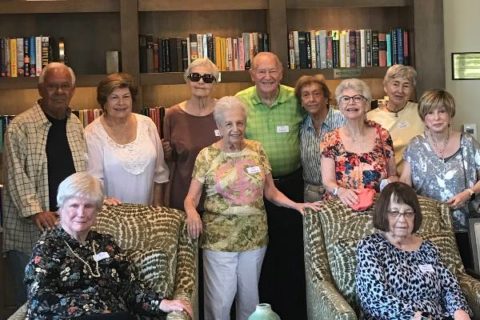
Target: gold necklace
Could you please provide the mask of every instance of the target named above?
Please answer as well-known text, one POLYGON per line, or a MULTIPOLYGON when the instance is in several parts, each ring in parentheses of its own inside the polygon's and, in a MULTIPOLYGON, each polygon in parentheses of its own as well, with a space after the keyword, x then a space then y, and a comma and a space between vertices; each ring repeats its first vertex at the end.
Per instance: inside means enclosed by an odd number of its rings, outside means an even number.
POLYGON ((394 111, 390 109, 389 110, 388 104, 389 106, 388 100, 387 103, 385 105, 386 110, 391 113, 395 113, 395 117, 399 118, 398 117, 398 113, 402 111, 405 108, 406 104, 401 108, 398 110, 394 111))
MULTIPOLYGON (((67 246, 71 253, 78 259, 88 268, 89 272, 92 276, 96 278, 100 277, 99 266, 98 262, 95 258, 95 264, 96 264, 95 268, 96 273, 94 273, 88 262, 83 259, 76 253, 73 250, 70 246, 67 241, 64 240, 64 242, 67 246)), ((95 243, 94 239, 92 242, 92 250, 94 254, 94 256, 96 256, 95 243)))
POLYGON ((436 142, 433 138, 430 132, 428 131, 429 134, 427 136, 429 139, 435 151, 441 159, 445 162, 445 155, 444 153, 449 141, 450 133, 450 129, 448 129, 447 132, 447 136, 445 140, 443 142, 443 147, 440 149, 436 142))

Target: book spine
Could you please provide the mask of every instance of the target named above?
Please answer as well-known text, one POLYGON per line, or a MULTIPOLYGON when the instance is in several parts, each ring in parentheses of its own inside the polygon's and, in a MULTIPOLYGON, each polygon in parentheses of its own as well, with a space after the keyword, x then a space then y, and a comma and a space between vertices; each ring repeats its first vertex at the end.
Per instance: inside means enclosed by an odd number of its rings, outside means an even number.
POLYGON ((50 61, 49 49, 50 37, 48 36, 42 36, 42 47, 41 45, 42 60, 41 58, 42 70, 50 61))
POLYGON ((404 63, 405 65, 409 65, 411 64, 410 57, 410 52, 409 47, 410 49, 409 38, 409 33, 407 30, 403 30, 403 45, 404 51, 403 49, 404 55, 404 63))
MULTIPOLYGON (((319 34, 320 64, 320 68, 322 69, 326 69, 327 67, 327 50, 328 46, 327 39, 327 34, 326 30, 320 30, 319 34)), ((331 42, 330 44, 330 61, 331 59, 331 42)), ((330 67, 331 69, 331 64, 330 67)))
POLYGON ((147 45, 147 71, 148 73, 152 73, 155 72, 154 67, 154 47, 153 36, 149 35, 146 37, 147 45))
POLYGON ((244 41, 243 37, 239 37, 238 39, 239 55, 239 70, 245 70, 245 52, 244 41))
POLYGON ((379 50, 378 35, 378 31, 373 30, 372 33, 372 66, 379 66, 379 50))
POLYGON ((30 45, 29 38, 27 37, 23 39, 24 49, 24 60, 23 67, 24 71, 23 73, 25 77, 30 77, 30 45))
POLYGON ((153 72, 159 72, 159 68, 160 66, 159 62, 158 47, 158 42, 156 41, 152 38, 152 50, 153 60, 152 58, 153 64, 153 72))
POLYGON ((10 51, 10 76, 13 77, 17 77, 18 75, 17 55, 17 39, 15 38, 10 38, 10 47, 9 45, 10 51))
POLYGON ((357 51, 356 46, 356 31, 354 30, 349 30, 348 33, 349 48, 350 56, 349 67, 356 67, 357 65, 356 55, 357 51))
POLYGON ((299 57, 300 63, 300 69, 306 69, 307 67, 307 50, 306 37, 306 33, 302 31, 299 31, 298 34, 299 57))
POLYGON ((42 38, 41 36, 37 36, 35 37, 36 47, 35 49, 36 53, 36 76, 40 76, 42 69, 42 38))
POLYGON ((288 65, 291 70, 295 69, 295 55, 294 44, 293 31, 290 31, 288 34, 288 51, 289 63, 288 65))
POLYGON ((392 66, 392 48, 391 35, 392 34, 388 33, 386 35, 386 53, 387 67, 392 66))
POLYGON ((403 32, 402 28, 396 28, 395 31, 396 31, 397 39, 397 59, 399 64, 404 64, 404 58, 403 53, 404 55, 403 40, 403 32))
POLYGON ((6 77, 7 75, 6 69, 7 69, 6 63, 5 46, 5 38, 0 38, 0 77, 6 77))
POLYGON ((295 61, 294 66, 295 64, 295 69, 299 69, 301 68, 300 63, 300 57, 299 38, 299 31, 293 31, 294 55, 295 61))
POLYGON ((395 29, 392 29, 390 33, 391 33, 392 49, 392 64, 398 64, 397 47, 398 46, 397 39, 397 35, 395 29))
POLYGON ((182 62, 182 66, 181 71, 185 71, 188 67, 189 58, 188 57, 188 47, 187 40, 186 38, 182 38, 181 41, 181 50, 182 62))
POLYGON ((317 63, 317 43, 315 34, 315 30, 311 30, 309 35, 310 39, 311 57, 311 68, 318 68, 317 63))
POLYGON ((366 38, 365 29, 361 29, 360 32, 360 65, 361 67, 365 67, 367 66, 366 61, 366 38))
POLYGON ((36 74, 36 37, 34 36, 30 36, 29 39, 30 45, 29 49, 30 63, 30 76, 35 78, 36 74))
POLYGON ((24 67, 25 59, 25 54, 24 39, 22 38, 16 38, 16 52, 17 72, 17 76, 19 77, 24 76, 24 71, 25 71, 24 67))
POLYGON ((365 33, 366 37, 366 66, 372 66, 372 32, 370 29, 366 29, 365 33))
POLYGON ((347 65, 346 58, 347 60, 346 53, 346 49, 347 51, 346 44, 346 32, 347 31, 343 30, 340 32, 339 45, 339 49, 340 67, 343 68, 347 67, 347 65))
POLYGON ((189 37, 190 41, 190 45, 191 61, 192 62, 197 59, 198 59, 198 48, 197 35, 195 34, 190 34, 189 37))
POLYGON ((312 67, 312 50, 310 32, 307 32, 309 31, 305 32, 305 36, 306 52, 306 67, 307 69, 311 69, 312 67))
POLYGON ((385 67, 387 66, 386 47, 386 33, 381 32, 380 31, 378 35, 379 51, 379 66, 381 67, 385 67))

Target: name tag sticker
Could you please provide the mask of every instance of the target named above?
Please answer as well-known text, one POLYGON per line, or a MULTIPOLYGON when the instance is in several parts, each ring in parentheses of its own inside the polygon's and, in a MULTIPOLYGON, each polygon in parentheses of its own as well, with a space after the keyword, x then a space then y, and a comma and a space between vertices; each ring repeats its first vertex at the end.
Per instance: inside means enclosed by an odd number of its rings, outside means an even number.
POLYGON ((111 257, 109 255, 107 252, 100 252, 95 255, 93 255, 93 259, 97 262, 111 257))
POLYGON ((253 166, 251 167, 247 167, 247 171, 249 174, 253 174, 260 173, 261 171, 259 167, 257 166, 253 166))
POLYGON ((408 121, 404 121, 406 120, 402 121, 401 121, 397 124, 398 128, 405 128, 409 127, 409 125, 408 121))
POLYGON ((277 129, 277 133, 288 133, 289 131, 289 126, 287 125, 278 125, 276 131, 277 129))
POLYGON ((434 270, 432 266, 433 265, 427 264, 423 264, 425 265, 419 265, 419 269, 424 273, 430 273, 434 272, 434 270))
POLYGON ((214 133, 216 137, 220 137, 221 136, 220 131, 221 130, 216 129, 215 128, 214 133))

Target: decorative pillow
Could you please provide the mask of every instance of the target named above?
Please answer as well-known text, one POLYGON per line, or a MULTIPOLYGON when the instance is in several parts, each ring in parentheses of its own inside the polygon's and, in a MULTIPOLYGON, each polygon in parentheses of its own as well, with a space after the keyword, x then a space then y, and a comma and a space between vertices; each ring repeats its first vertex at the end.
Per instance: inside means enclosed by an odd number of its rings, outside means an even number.
POLYGON ((164 296, 173 297, 180 297, 191 300, 195 289, 195 277, 196 271, 195 260, 196 244, 187 234, 185 226, 185 213, 179 210, 163 207, 156 207, 124 203, 117 206, 104 206, 98 215, 95 229, 99 232, 112 235, 117 243, 126 253, 133 265, 137 277, 143 282, 164 296))

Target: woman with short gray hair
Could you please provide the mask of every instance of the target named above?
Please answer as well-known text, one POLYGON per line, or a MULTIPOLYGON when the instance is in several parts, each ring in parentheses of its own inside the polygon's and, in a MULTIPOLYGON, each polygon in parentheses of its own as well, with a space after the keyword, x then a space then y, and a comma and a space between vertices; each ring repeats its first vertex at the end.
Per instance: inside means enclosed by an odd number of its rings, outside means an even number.
POLYGON ((366 120, 365 114, 370 108, 371 95, 369 87, 364 81, 357 79, 345 79, 340 83, 335 92, 338 105, 340 111, 346 119, 345 125, 326 134, 321 143, 321 170, 323 184, 328 192, 326 198, 338 197, 345 205, 356 207, 360 199, 357 194, 363 189, 374 189, 377 193, 383 180, 383 184, 397 180, 392 141, 388 132, 375 122, 366 120))
POLYGON ((192 317, 192 308, 187 300, 168 300, 159 293, 145 287, 136 279, 129 261, 110 235, 102 234, 90 229, 95 225, 97 214, 104 200, 103 188, 100 180, 85 172, 78 172, 67 177, 59 186, 57 195, 59 220, 57 227, 44 233, 34 247, 30 261, 25 270, 25 283, 28 288, 27 319, 41 320, 45 319, 126 320, 137 319, 136 315, 155 317, 164 316, 165 312, 183 311, 192 317))
POLYGON ((378 108, 368 112, 367 118, 378 123, 389 132, 392 138, 396 161, 397 171, 400 175, 404 165, 403 157, 403 153, 406 147, 412 138, 424 132, 424 125, 417 112, 418 105, 410 100, 415 90, 417 73, 413 67, 397 64, 390 67, 386 72, 383 83, 384 90, 389 98, 378 108))
POLYGON ((260 142, 245 139, 244 134, 247 120, 244 103, 238 97, 222 97, 215 105, 214 115, 222 139, 201 150, 196 159, 189 191, 185 200, 184 205, 187 216, 187 228, 190 236, 196 238, 202 234, 200 242, 203 252, 205 290, 204 291, 205 319, 230 320, 230 308, 236 296, 236 320, 246 320, 254 310, 259 301, 258 290, 258 282, 268 239, 266 214, 263 197, 277 205, 294 209, 303 215, 306 208, 318 209, 318 204, 302 203, 293 202, 276 188, 272 177, 270 163, 260 142), (205 211, 201 218, 197 209, 202 194, 206 194, 204 204, 205 211))

